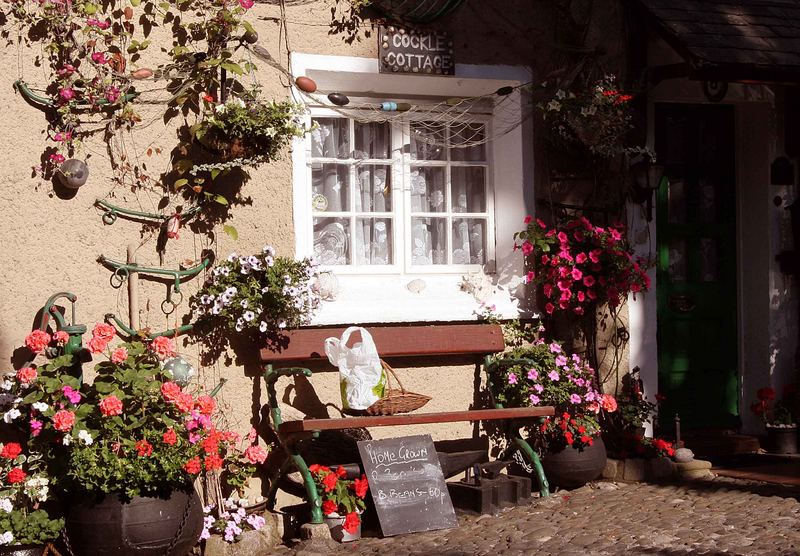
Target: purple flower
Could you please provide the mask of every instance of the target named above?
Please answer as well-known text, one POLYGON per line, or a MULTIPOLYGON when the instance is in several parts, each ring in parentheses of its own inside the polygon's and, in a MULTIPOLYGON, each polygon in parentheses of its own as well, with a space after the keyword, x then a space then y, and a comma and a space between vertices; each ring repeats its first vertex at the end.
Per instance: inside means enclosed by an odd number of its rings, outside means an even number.
POLYGON ((570 397, 570 402, 574 404, 578 404, 582 401, 580 396, 577 394, 572 394, 570 397))
POLYGON ((597 399, 594 391, 590 390, 584 396, 585 401, 590 402, 594 401, 597 399))
POLYGON ((585 380, 581 378, 575 378, 574 381, 575 384, 581 387, 585 386, 585 380))
POLYGON ((576 354, 572 354, 571 358, 574 363, 579 364, 581 363, 581 361, 580 357, 576 354))
POLYGON ((533 394, 529 394, 529 399, 532 405, 537 405, 540 403, 540 399, 537 395, 533 394))
POLYGON ((567 365, 567 361, 568 361, 566 357, 562 355, 560 355, 555 358, 555 364, 560 367, 564 367, 567 365))
POLYGON ((62 387, 62 391, 69 401, 73 404, 78 404, 81 399, 81 394, 77 391, 71 387, 67 385, 62 387))
POLYGON ((539 375, 538 376, 538 372, 535 368, 531 368, 528 372, 526 377, 530 380, 537 380, 539 375))
POLYGON ((549 345, 549 347, 551 352, 554 353, 561 353, 562 349, 560 345, 558 343, 554 342, 549 345))
POLYGON ((544 387, 540 384, 534 384, 533 388, 538 392, 536 393, 542 393, 544 389, 544 387))
POLYGON ((508 378, 508 383, 511 384, 517 384, 518 382, 518 380, 516 374, 512 372, 513 373, 509 373, 508 378))
POLYGON ((553 381, 559 381, 560 377, 558 372, 555 370, 551 370, 548 374, 548 378, 553 381))

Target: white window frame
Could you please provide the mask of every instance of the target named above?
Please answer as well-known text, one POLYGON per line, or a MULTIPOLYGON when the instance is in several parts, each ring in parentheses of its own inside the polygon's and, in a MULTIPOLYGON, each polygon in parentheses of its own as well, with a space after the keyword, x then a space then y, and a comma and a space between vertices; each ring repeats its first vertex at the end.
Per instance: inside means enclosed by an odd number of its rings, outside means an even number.
MULTIPOLYGON (((410 250, 410 229, 405 225, 410 219, 410 195, 396 189, 393 203, 404 203, 403 211, 394 206, 394 238, 403 238, 402 245, 393 242, 394 255, 393 264, 355 267, 330 267, 339 281, 339 296, 325 303, 312 324, 336 324, 389 322, 468 321, 477 319, 483 305, 493 305, 496 313, 507 319, 527 315, 531 309, 521 305, 523 264, 522 256, 513 250, 513 233, 523 228, 522 219, 534 210, 532 179, 532 134, 529 120, 522 125, 486 144, 487 167, 487 213, 494 214, 494 225, 487 228, 487 265, 446 265, 410 266, 410 252, 398 258, 398 249, 410 250), (464 275, 477 275, 488 284, 477 297, 460 289, 464 275), (426 288, 417 293, 409 291, 408 284, 415 279, 423 280, 426 288)), ((439 98, 480 96, 504 87, 532 81, 529 68, 512 66, 456 65, 456 76, 410 76, 378 73, 378 59, 292 53, 292 74, 312 77, 321 91, 338 91, 350 96, 400 101, 404 98, 434 97, 439 98)), ((302 138, 296 140, 293 149, 293 201, 296 257, 302 258, 313 254, 313 220, 311 202, 310 142, 302 138)), ((401 159, 397 161, 401 168, 427 165, 426 161, 401 159)), ((516 90, 508 100, 523 114, 521 94, 516 90)), ((313 117, 342 116, 316 107, 313 117)), ((296 101, 305 102, 305 97, 293 90, 296 101)), ((393 180, 392 188, 401 188, 401 180, 393 180)), ((492 117, 487 120, 487 133, 491 133, 492 117)), ((394 150, 392 156, 411 157, 394 150)))

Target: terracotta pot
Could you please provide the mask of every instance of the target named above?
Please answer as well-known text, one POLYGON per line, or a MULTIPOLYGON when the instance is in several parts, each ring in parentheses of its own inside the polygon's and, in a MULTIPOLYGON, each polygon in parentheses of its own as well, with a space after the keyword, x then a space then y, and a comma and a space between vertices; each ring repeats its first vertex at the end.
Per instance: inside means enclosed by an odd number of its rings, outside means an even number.
POLYGON ((607 457, 605 445, 601 437, 596 437, 592 445, 580 450, 568 447, 554 453, 548 453, 541 458, 542 467, 551 487, 558 487, 568 489, 573 489, 581 486, 599 477, 605 467, 607 457))
POLYGON ((99 500, 74 497, 65 517, 65 532, 72 550, 77 556, 165 556, 185 556, 198 541, 203 525, 203 515, 202 504, 196 492, 192 489, 185 491, 174 490, 167 498, 135 497, 126 503, 117 495, 109 495, 99 500))

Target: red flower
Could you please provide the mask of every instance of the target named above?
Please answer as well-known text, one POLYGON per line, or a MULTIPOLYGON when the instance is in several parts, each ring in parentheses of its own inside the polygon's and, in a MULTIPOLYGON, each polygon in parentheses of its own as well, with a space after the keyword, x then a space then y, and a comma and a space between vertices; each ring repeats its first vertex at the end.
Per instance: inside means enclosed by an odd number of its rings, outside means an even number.
POLYGON ((342 477, 346 476, 347 472, 342 466, 338 466, 335 472, 337 476, 338 477, 342 477))
POLYGON ((194 405, 196 409, 202 414, 207 416, 211 416, 217 406, 214 399, 207 395, 202 395, 197 398, 194 405))
POLYGON ((24 481, 27 475, 21 468, 13 468, 8 472, 7 477, 7 481, 11 484, 15 484, 20 483, 24 481))
POLYGON ((105 416, 110 416, 119 415, 122 413, 123 405, 121 401, 115 395, 110 395, 100 401, 99 405, 101 413, 105 416))
POLYGON ((194 401, 191 394, 185 393, 180 393, 175 401, 176 406, 181 412, 188 413, 193 408, 194 401))
POLYGON ((175 402, 178 396, 178 395, 182 393, 181 387, 175 383, 171 382, 166 382, 162 384, 160 389, 163 396, 167 401, 171 402, 175 402))
POLYGON ((214 454, 219 452, 218 439, 213 435, 207 437, 202 441, 201 445, 204 451, 208 454, 214 454))
POLYGON ((138 441, 135 445, 137 452, 140 457, 148 457, 152 454, 153 450, 152 446, 148 441, 143 439, 143 440, 138 441))
POLYGON ((65 432, 70 430, 74 424, 75 420, 75 414, 69 411, 65 410, 60 410, 54 414, 53 419, 55 429, 62 432, 65 432))
POLYGON ((338 479, 337 475, 334 473, 329 473, 323 478, 322 483, 326 492, 330 492, 335 489, 338 479))
POLYGON ((162 435, 162 439, 165 444, 169 445, 173 445, 177 443, 177 435, 174 430, 170 428, 162 435))
POLYGON ((171 339, 163 336, 158 336, 151 341, 150 349, 162 358, 169 356, 173 356, 175 353, 175 344, 171 339))
POLYGON ((320 464, 311 464, 313 465, 309 466, 309 471, 312 473, 319 473, 324 471, 329 472, 330 470, 328 467, 319 465, 320 464))
POLYGON ((771 388, 766 387, 758 390, 757 395, 758 399, 762 401, 770 401, 775 399, 775 391, 771 388))
POLYGON ((353 485, 356 495, 360 498, 364 498, 368 490, 368 481, 365 475, 362 474, 361 478, 354 479, 353 485))
POLYGON ((572 433, 568 431, 564 433, 564 437, 566 442, 568 445, 572 445, 574 441, 574 438, 572 433))
POLYGON ((343 526, 344 530, 351 534, 355 534, 360 524, 360 519, 357 513, 354 511, 347 514, 343 526))
POLYGON ((191 474, 197 474, 201 471, 202 467, 199 457, 195 456, 184 464, 184 470, 191 474))
POLYGON ((223 462, 222 458, 217 454, 208 454, 204 459, 204 464, 207 471, 211 471, 216 470, 222 468, 223 462))
POLYGON ((25 339, 25 345, 34 353, 42 353, 50 342, 51 338, 47 332, 40 330, 33 330, 25 339))
POLYGON ((16 373, 16 377, 21 384, 25 385, 29 384, 34 381, 37 377, 37 372, 34 368, 30 367, 24 367, 19 369, 16 373))
POLYGON ((323 515, 327 516, 333 513, 336 513, 338 509, 337 503, 332 500, 325 500, 322 505, 322 509, 323 515))
POLYGON ((22 451, 21 445, 15 442, 11 442, 6 444, 5 444, 0 452, 0 456, 4 458, 10 459, 14 459, 19 456, 22 451))

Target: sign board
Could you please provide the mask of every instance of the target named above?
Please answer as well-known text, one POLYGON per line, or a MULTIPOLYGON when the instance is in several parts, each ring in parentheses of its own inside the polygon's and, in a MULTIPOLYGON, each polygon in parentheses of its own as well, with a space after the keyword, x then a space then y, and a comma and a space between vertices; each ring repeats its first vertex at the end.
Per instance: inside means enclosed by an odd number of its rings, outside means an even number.
POLYGON ((455 64, 453 54, 453 41, 447 33, 439 32, 421 31, 393 26, 382 26, 378 29, 380 73, 406 73, 426 75, 436 74, 441 75, 453 75, 455 71, 455 64))
POLYGON ((457 527, 457 520, 438 458, 430 435, 415 436, 380 440, 361 441, 357 443, 384 536, 457 527))

